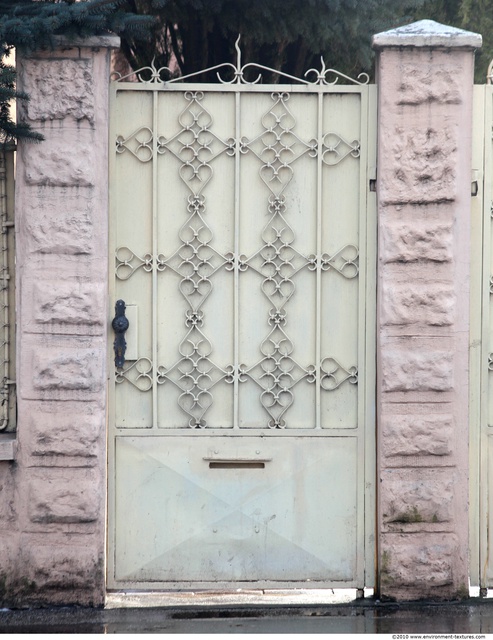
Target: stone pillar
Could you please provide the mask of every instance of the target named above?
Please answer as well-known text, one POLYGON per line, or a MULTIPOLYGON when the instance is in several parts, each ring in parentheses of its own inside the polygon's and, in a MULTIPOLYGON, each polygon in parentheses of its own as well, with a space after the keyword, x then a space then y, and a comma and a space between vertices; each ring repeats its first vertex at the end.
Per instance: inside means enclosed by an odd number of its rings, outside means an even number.
POLYGON ((104 599, 105 506, 106 484, 106 431, 108 220, 108 100, 110 49, 119 45, 117 37, 97 37, 70 44, 60 41, 57 50, 26 56, 18 54, 18 87, 30 95, 30 102, 21 108, 21 117, 46 137, 41 144, 18 142, 16 189, 18 445, 14 471, 15 489, 11 517, 16 532, 0 541, 8 543, 8 564, 4 581, 5 602, 29 603, 69 603, 101 605, 104 599))
POLYGON ((374 46, 378 51, 377 81, 379 86, 378 147, 378 361, 377 365, 379 589, 380 596, 404 600, 428 598, 447 599, 468 595, 468 342, 469 320, 469 232, 471 177, 472 97, 474 49, 481 46, 481 36, 426 20, 374 36, 374 46))

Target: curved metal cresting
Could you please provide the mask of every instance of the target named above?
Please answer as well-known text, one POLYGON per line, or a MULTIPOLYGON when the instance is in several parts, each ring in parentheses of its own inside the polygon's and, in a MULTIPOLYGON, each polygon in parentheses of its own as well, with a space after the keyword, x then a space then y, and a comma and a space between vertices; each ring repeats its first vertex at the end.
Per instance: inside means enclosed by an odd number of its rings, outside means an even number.
POLYGON ((322 56, 320 70, 312 68, 305 72, 304 77, 300 78, 266 66, 253 62, 242 64, 242 54, 239 46, 241 35, 239 35, 235 44, 237 55, 236 64, 228 62, 212 66, 186 75, 164 80, 162 76, 172 76, 173 72, 170 68, 165 66, 156 69, 153 60, 149 66, 144 67, 125 75, 115 72, 111 73, 111 79, 117 82, 122 82, 136 77, 139 82, 147 84, 157 83, 172 84, 192 80, 203 74, 215 71, 218 81, 223 84, 237 84, 254 85, 262 82, 262 71, 277 75, 281 79, 305 85, 335 85, 341 80, 357 85, 368 85, 371 79, 367 73, 360 73, 357 78, 353 78, 335 69, 327 68, 322 56), (255 80, 249 82, 245 77, 245 72, 248 68, 259 72, 255 80), (232 72, 232 80, 225 80, 221 74, 227 71, 232 72), (309 80, 308 76, 313 76, 314 80, 309 80))

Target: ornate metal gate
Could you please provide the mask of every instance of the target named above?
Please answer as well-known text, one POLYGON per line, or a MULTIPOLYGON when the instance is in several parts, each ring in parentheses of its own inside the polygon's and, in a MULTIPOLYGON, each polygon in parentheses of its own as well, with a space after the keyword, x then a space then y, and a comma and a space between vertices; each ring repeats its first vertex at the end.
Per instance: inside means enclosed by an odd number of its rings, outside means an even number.
POLYGON ((287 77, 290 85, 270 85, 244 79, 249 71, 266 71, 252 64, 243 66, 218 66, 218 84, 186 84, 187 78, 163 83, 155 68, 140 72, 148 82, 130 83, 123 78, 112 83, 111 244, 115 251, 110 268, 111 300, 117 311, 110 336, 113 379, 110 386, 109 485, 109 588, 206 588, 230 585, 363 587, 373 585, 374 507, 374 391, 375 201, 370 186, 375 158, 375 90, 362 79, 341 86, 332 70, 313 71, 303 80, 287 77), (233 79, 227 82, 220 76, 232 68, 233 79))

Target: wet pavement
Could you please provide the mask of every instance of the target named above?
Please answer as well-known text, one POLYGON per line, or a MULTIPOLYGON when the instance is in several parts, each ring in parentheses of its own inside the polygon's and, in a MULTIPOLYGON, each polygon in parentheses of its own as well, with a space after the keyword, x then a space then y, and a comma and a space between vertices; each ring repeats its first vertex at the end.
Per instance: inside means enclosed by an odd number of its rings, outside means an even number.
POLYGON ((218 633, 267 634, 273 633, 306 634, 372 633, 395 634, 493 634, 493 600, 470 599, 459 603, 412 603, 408 604, 380 603, 373 600, 359 600, 349 604, 289 606, 231 606, 123 608, 96 609, 72 607, 20 610, 0 610, 0 634, 13 633, 45 634, 64 633, 133 633, 196 634, 218 633))

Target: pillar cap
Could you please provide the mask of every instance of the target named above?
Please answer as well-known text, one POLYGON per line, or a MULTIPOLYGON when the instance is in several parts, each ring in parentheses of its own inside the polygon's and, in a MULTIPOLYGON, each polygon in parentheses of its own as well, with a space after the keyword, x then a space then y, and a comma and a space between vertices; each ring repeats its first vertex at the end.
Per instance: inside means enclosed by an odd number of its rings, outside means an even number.
POLYGON ((100 36, 92 36, 85 38, 70 38, 66 36, 53 36, 54 42, 57 48, 113 48, 115 49, 120 48, 121 41, 119 36, 113 35, 104 35, 100 36))
POLYGON ((435 47, 476 49, 482 47, 482 36, 476 33, 445 25, 432 20, 422 20, 401 27, 374 35, 372 43, 374 49, 379 49, 387 47, 435 47))

